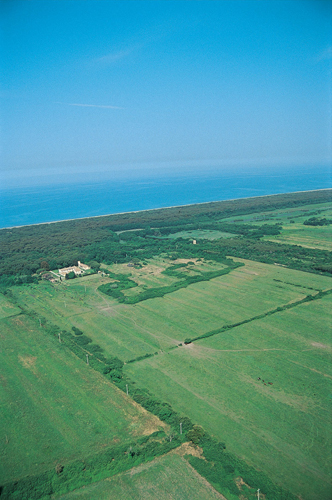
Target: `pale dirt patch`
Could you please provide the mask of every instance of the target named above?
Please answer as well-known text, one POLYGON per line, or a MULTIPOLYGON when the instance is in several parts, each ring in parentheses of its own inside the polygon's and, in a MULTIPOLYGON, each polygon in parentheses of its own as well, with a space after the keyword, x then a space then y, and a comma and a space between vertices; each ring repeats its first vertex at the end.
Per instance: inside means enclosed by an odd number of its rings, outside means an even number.
POLYGON ((141 436, 142 435, 149 435, 157 431, 162 429, 166 432, 169 428, 169 426, 163 422, 157 417, 151 414, 135 401, 131 400, 131 404, 140 412, 140 416, 131 417, 132 423, 131 427, 134 427, 131 432, 133 436, 137 435, 141 436), (142 430, 142 425, 140 421, 142 414, 144 415, 144 427, 142 430))
POLYGON ((203 452, 202 448, 198 446, 194 446, 191 442, 186 442, 182 444, 182 445, 175 449, 170 452, 170 453, 174 453, 179 455, 182 457, 186 455, 190 455, 194 456, 198 458, 202 458, 205 460, 203 456, 203 452))
POLYGON ((312 345, 312 346, 325 349, 328 348, 326 349, 330 348, 330 346, 322 344, 323 343, 314 342, 310 344, 312 345))
POLYGON ((15 323, 20 326, 24 326, 23 322, 18 318, 15 318, 15 323))
POLYGON ((37 357, 29 356, 23 356, 19 355, 18 357, 19 361, 25 368, 29 369, 34 373, 36 373, 36 370, 35 363, 37 359, 37 357))
POLYGON ((237 478, 236 479, 236 483, 239 489, 241 490, 242 488, 242 486, 247 486, 249 488, 251 487, 246 483, 244 482, 243 478, 239 477, 237 478))
POLYGON ((192 350, 196 348, 196 347, 192 341, 190 344, 185 344, 184 342, 182 347, 186 348, 184 349, 192 350))

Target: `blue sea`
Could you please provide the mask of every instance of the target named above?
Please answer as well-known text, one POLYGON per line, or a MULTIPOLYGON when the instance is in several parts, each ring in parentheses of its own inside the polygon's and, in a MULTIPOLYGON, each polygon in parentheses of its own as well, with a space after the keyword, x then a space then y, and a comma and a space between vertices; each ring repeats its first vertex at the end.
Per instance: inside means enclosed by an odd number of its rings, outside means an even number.
POLYGON ((126 212, 215 201, 319 189, 331 188, 331 170, 327 167, 307 167, 263 169, 243 169, 232 172, 213 173, 209 172, 163 177, 146 178, 139 180, 106 180, 94 183, 62 184, 0 190, 0 228, 9 227, 126 212))

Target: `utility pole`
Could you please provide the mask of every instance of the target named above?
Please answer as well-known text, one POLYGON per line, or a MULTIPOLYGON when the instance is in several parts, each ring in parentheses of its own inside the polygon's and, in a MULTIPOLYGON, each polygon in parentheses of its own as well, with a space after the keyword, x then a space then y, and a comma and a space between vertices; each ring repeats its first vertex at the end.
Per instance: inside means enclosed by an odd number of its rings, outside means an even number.
POLYGON ((88 366, 89 364, 89 356, 90 355, 86 354, 86 360, 88 366))
POLYGON ((40 328, 41 326, 41 319, 39 318, 40 328))
POLYGON ((259 494, 260 490, 259 488, 257 491, 257 496, 258 500, 260 499, 260 492, 259 494))
POLYGON ((61 343, 61 334, 59 331, 58 335, 59 339, 59 343, 61 343))
POLYGON ((126 384, 126 391, 127 397, 129 393, 128 388, 128 384, 126 384))
POLYGON ((180 423, 180 435, 182 435, 182 423, 180 423))

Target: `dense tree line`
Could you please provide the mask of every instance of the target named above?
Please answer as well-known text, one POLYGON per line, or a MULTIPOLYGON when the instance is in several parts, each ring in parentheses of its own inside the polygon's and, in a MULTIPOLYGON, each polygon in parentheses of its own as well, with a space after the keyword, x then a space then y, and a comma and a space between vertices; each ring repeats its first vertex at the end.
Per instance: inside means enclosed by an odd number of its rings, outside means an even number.
POLYGON ((303 222, 304 225, 315 226, 323 226, 330 225, 332 222, 332 220, 330 219, 314 217, 311 217, 303 222))
POLYGON ((141 257, 137 252, 142 251, 147 252, 147 257, 162 251, 174 251, 176 246, 175 242, 162 243, 158 238, 181 230, 196 229, 215 229, 232 233, 252 239, 258 239, 265 234, 278 234, 280 227, 276 225, 251 226, 247 224, 233 224, 222 222, 224 218, 270 210, 299 207, 308 204, 325 202, 331 200, 331 190, 288 194, 210 203, 156 210, 60 222, 0 230, 0 274, 4 283, 9 276, 30 276, 40 271, 75 265, 79 259, 84 262, 94 261, 125 262, 127 258, 141 257), (137 231, 122 233, 132 229, 137 231))

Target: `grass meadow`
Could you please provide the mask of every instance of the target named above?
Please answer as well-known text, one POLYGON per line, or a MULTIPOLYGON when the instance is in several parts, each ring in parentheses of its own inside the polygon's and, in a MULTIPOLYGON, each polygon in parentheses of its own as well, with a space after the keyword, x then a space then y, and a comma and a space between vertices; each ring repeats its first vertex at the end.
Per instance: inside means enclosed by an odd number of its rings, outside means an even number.
POLYGON ((72 460, 85 457, 107 447, 156 431, 161 423, 158 419, 141 408, 100 374, 92 370, 55 339, 43 332, 43 328, 24 314, 0 320, 0 352, 1 374, 0 378, 1 412, 0 443, 0 472, 1 482, 13 481, 27 475, 36 474, 72 460))
POLYGON ((216 230, 212 230, 204 229, 206 230, 195 229, 197 230, 183 231, 171 234, 167 237, 173 239, 179 238, 204 239, 213 241, 218 239, 225 238, 230 238, 236 235, 228 232, 224 232, 216 230))
POLYGON ((332 251, 332 232, 330 226, 307 226, 300 223, 289 224, 284 224, 281 234, 276 236, 264 237, 267 240, 285 244, 298 245, 305 247, 332 251))
POLYGON ((57 498, 59 500, 108 500, 112 499, 121 500, 180 500, 222 500, 224 497, 211 487, 188 463, 184 458, 174 453, 170 453, 156 459, 150 463, 144 464, 114 477, 89 485, 57 498))
MULTIPOLYGON (((308 294, 329 287, 330 278, 298 272, 280 267, 237 259, 246 264, 228 274, 209 281, 197 283, 161 298, 150 299, 134 305, 119 304, 116 299, 107 296, 98 290, 99 285, 110 280, 97 275, 55 284, 46 283, 13 289, 17 302, 28 309, 32 309, 63 329, 79 328, 110 355, 117 356, 125 361, 146 354, 164 350, 183 342, 187 338, 191 338, 230 323, 241 321, 288 303, 302 299, 308 294)), ((209 270, 214 266, 208 262, 199 267, 209 270)), ((138 270, 127 270, 135 277, 138 270)), ((159 272, 159 284, 165 276, 159 272)), ((141 275, 144 274, 144 268, 139 270, 141 275)), ((149 266, 146 275, 150 276, 149 266)), ((140 277, 143 282, 144 276, 140 277)))
POLYGON ((6 318, 20 314, 21 312, 20 308, 11 303, 4 295, 0 294, 0 320, 6 318))
POLYGON ((329 499, 331 491, 331 412, 332 408, 331 329, 331 302, 326 296, 319 300, 303 304, 289 310, 235 328, 231 330, 160 355, 126 366, 125 371, 141 385, 146 387, 161 399, 167 401, 177 410, 186 413, 194 422, 198 422, 227 445, 228 449, 262 470, 273 480, 308 500, 329 499))
MULTIPOLYGON (((68 332, 74 325, 103 348, 105 356, 117 356, 125 362, 142 355, 156 353, 154 357, 124 365, 124 371, 140 387, 145 387, 160 400, 170 403, 177 412, 185 414, 227 445, 227 449, 263 471, 278 484, 307 500, 328 500, 331 492, 330 457, 332 372, 329 364, 331 353, 331 321, 329 295, 255 320, 213 336, 172 350, 186 339, 263 314, 331 288, 331 278, 241 259, 234 259, 245 264, 218 278, 193 284, 170 294, 131 305, 123 304, 99 291, 97 287, 112 280, 99 274, 58 283, 45 282, 11 288, 13 303, 3 296, 0 306, 3 379, 1 388, 4 414, 1 439, 2 476, 8 480, 37 472, 137 435, 154 432, 160 422, 136 405, 102 376, 95 372, 43 331, 38 324, 38 315, 68 332), (21 313, 19 307, 37 314, 35 321, 21 313)), ((181 484, 184 492, 182 498, 196 498, 191 488, 193 471, 182 459, 178 464, 149 465, 138 474, 125 474, 74 492, 64 498, 126 498, 140 498, 142 488, 146 488, 146 498, 164 498, 163 482, 181 484), (176 470, 183 479, 177 483, 176 470)), ((167 284, 174 278, 161 273, 172 262, 159 257, 138 270, 124 265, 108 266, 115 273, 126 272, 142 289, 167 284)), ((193 266, 199 266, 202 271, 217 269, 218 264, 208 261, 194 262, 187 272, 195 272, 193 266)), ((214 498, 211 493, 202 491, 200 498, 214 498)), ((177 498, 171 491, 166 498, 177 498)))
POLYGON ((252 214, 224 219, 227 222, 233 222, 248 223, 258 225, 276 223, 282 224, 282 229, 281 234, 274 236, 266 236, 262 239, 284 244, 299 245, 305 247, 332 251, 332 233, 331 226, 309 226, 303 225, 303 222, 311 217, 315 217, 332 219, 332 210, 331 203, 320 203, 322 204, 308 205, 304 207, 290 208, 282 210, 269 211, 258 214, 252 214))
POLYGON ((332 214, 331 202, 323 202, 325 203, 309 204, 292 208, 278 209, 259 212, 250 214, 227 218, 222 220, 229 222, 241 222, 260 225, 269 222, 269 223, 278 222, 284 224, 290 223, 290 221, 298 219, 302 224, 304 220, 314 216, 325 217, 330 218, 332 214))

